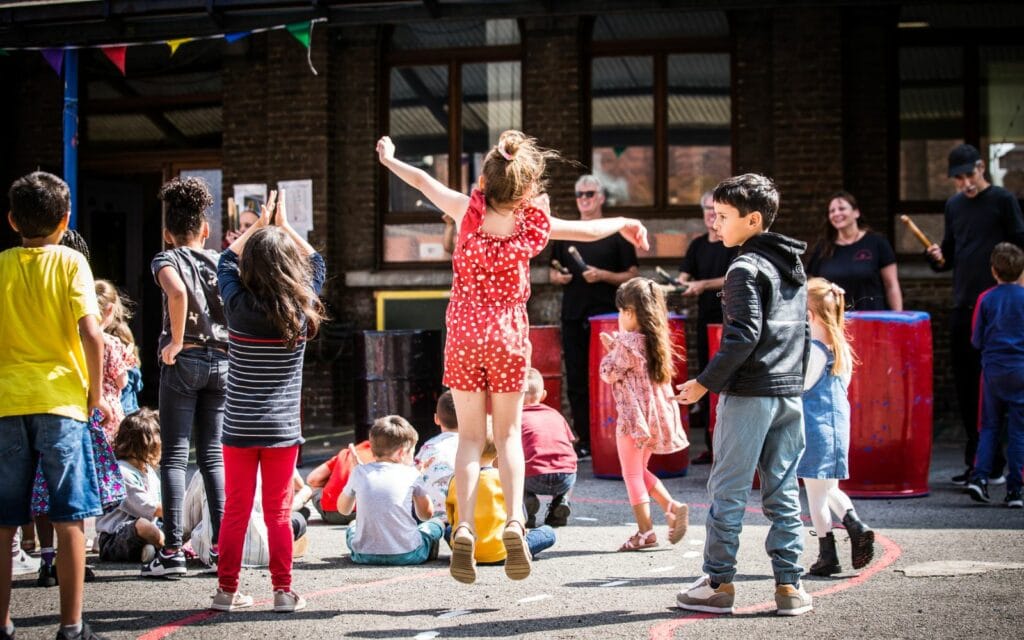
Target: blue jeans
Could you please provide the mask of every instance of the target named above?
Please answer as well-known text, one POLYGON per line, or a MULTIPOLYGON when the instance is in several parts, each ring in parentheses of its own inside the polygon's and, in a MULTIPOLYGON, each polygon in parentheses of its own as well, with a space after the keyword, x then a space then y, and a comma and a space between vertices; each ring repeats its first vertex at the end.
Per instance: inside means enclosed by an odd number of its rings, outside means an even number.
POLYGON ((772 523, 764 545, 772 560, 773 573, 777 584, 796 584, 803 573, 799 560, 803 547, 803 529, 800 517, 801 509, 796 469, 804 447, 802 402, 800 397, 750 397, 722 394, 719 399, 713 445, 715 454, 707 486, 712 502, 706 525, 707 534, 704 552, 704 572, 716 583, 730 583, 736 574, 736 558, 746 505, 750 493, 755 469, 760 475, 763 513, 772 523))
POLYGON ((49 518, 56 522, 74 522, 102 514, 98 483, 91 441, 86 423, 54 414, 34 414, 0 418, 0 503, 0 526, 14 527, 29 523, 32 490, 38 459, 49 490, 49 518))
POLYGON ((999 439, 1002 420, 1005 415, 1007 424, 1007 460, 1008 464, 1007 491, 1020 491, 1022 487, 1021 471, 1024 464, 1024 373, 1010 370, 1005 373, 993 374, 985 372, 982 392, 981 429, 974 466, 973 477, 987 480, 993 470, 993 462, 999 452, 999 439))
POLYGON ((160 469, 165 541, 167 547, 180 547, 183 542, 182 514, 186 484, 186 473, 191 436, 194 428, 196 457, 203 479, 211 517, 212 540, 217 541, 224 508, 224 473, 221 437, 228 369, 227 354, 214 349, 194 348, 179 352, 174 365, 161 367, 159 398, 162 450, 160 469))
POLYGON ((558 503, 567 498, 573 488, 576 481, 576 473, 549 473, 524 478, 524 493, 528 495, 549 495, 553 497, 552 504, 558 503))
MULTIPOLYGON (((526 543, 532 558, 536 558, 539 553, 553 546, 556 541, 556 534, 553 528, 547 524, 527 531, 525 538, 526 543)), ((448 524, 445 528, 444 539, 451 547, 451 541, 452 527, 448 524)), ((503 565, 505 561, 500 561, 495 563, 482 563, 486 565, 503 565)))
POLYGON ((430 559, 431 551, 434 545, 438 544, 445 530, 439 519, 431 519, 418 525, 417 527, 421 536, 421 543, 419 547, 411 551, 399 554, 366 554, 360 553, 353 549, 353 539, 355 535, 355 526, 349 526, 346 532, 346 542, 350 550, 352 561, 358 564, 401 566, 422 564, 430 559))

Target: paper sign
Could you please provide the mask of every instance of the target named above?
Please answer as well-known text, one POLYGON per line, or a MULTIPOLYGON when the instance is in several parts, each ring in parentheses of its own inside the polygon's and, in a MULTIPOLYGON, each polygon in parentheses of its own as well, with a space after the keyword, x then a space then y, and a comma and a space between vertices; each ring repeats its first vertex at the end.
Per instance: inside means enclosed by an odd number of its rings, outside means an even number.
POLYGON ((284 191, 288 220, 290 224, 301 237, 308 239, 309 232, 313 230, 313 206, 312 179, 305 180, 281 181, 277 183, 279 192, 284 191))
POLYGON ((260 206, 266 203, 267 199, 267 184, 236 184, 233 188, 235 202, 239 212, 240 213, 248 210, 260 215, 260 206))

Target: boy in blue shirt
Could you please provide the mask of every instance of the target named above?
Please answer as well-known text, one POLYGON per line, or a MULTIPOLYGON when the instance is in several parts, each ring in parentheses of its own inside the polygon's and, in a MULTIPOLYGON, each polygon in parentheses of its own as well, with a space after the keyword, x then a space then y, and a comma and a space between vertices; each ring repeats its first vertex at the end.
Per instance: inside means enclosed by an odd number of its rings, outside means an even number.
POLYGON ((1004 242, 996 245, 990 257, 991 272, 999 284, 980 295, 975 310, 972 345, 981 352, 982 364, 981 432, 972 474, 967 486, 968 494, 976 501, 989 503, 988 485, 994 459, 998 451, 1000 426, 1005 415, 1007 424, 1007 454, 1008 470, 1004 503, 1010 508, 1022 508, 1022 466, 1024 462, 1024 286, 1020 285, 1024 269, 1024 251, 1010 243, 1004 242))
POLYGON ((706 525, 707 535, 704 552, 704 575, 677 595, 680 608, 715 613, 732 613, 735 594, 733 585, 742 521, 755 470, 760 474, 763 511, 772 523, 764 546, 770 555, 776 583, 775 597, 778 615, 799 615, 812 610, 812 601, 799 582, 804 569, 798 563, 804 544, 796 469, 804 448, 802 394, 809 344, 805 274, 800 259, 806 244, 768 231, 778 212, 779 195, 772 180, 758 174, 746 174, 725 180, 714 189, 715 229, 726 247, 740 247, 728 269, 723 289, 723 337, 719 351, 697 378, 680 385, 679 402, 693 405, 709 390, 720 394, 713 448, 715 453, 708 484, 712 504, 706 525))

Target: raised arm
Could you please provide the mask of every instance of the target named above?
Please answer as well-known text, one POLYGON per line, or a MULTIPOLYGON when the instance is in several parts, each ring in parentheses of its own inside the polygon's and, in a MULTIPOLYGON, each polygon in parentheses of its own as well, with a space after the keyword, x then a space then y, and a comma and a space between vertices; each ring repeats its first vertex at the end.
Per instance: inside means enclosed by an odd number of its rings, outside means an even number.
POLYGON ((649 246, 646 227, 638 220, 620 217, 606 218, 584 221, 569 221, 550 216, 551 228, 550 239, 555 240, 568 240, 584 242, 589 242, 601 239, 619 232, 628 241, 639 249, 648 250, 649 246))
MULTIPOLYGON (((261 214, 256 222, 230 244, 227 248, 240 257, 248 240, 258 229, 268 226, 272 215, 278 205, 278 193, 271 190, 267 204, 261 205, 261 214)), ((280 199, 283 201, 283 192, 280 199)))
POLYGON ((388 136, 383 136, 377 143, 376 148, 380 162, 406 184, 421 192, 426 198, 443 212, 454 220, 457 226, 460 222, 469 204, 469 197, 444 185, 422 170, 411 166, 395 158, 395 145, 388 136))

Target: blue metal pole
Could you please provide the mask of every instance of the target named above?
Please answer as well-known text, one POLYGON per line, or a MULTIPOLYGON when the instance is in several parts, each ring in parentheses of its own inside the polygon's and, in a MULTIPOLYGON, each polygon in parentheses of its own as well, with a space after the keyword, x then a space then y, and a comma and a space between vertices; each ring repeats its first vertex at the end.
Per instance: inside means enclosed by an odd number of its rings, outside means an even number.
POLYGON ((63 159, 64 179, 69 188, 71 205, 70 228, 75 229, 77 225, 78 210, 77 203, 78 163, 78 101, 79 59, 77 49, 66 49, 64 53, 64 98, 63 121, 63 159))

